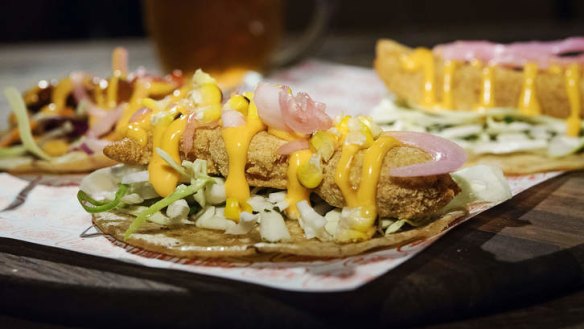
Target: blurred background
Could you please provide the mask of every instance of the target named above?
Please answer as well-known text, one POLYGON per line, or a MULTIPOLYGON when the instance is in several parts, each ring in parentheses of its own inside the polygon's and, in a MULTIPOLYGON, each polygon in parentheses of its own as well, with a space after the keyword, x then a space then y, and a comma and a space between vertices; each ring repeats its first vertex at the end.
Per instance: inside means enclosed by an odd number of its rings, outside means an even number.
MULTIPOLYGON (((503 42, 530 39, 552 39, 582 33, 584 29, 584 0, 518 0, 514 1, 504 0, 475 1, 461 0, 397 0, 389 1, 367 0, 337 0, 336 11, 329 31, 334 34, 361 33, 370 35, 372 39, 381 36, 397 39, 407 44, 428 46, 436 43, 458 39, 490 39, 503 42)), ((142 19, 143 5, 140 0, 87 0, 83 1, 63 0, 3 0, 0 14, 0 43, 18 43, 38 41, 125 38, 144 38, 146 33, 142 19)), ((307 24, 313 7, 313 1, 307 0, 287 1, 285 13, 287 30, 299 32, 307 24)))

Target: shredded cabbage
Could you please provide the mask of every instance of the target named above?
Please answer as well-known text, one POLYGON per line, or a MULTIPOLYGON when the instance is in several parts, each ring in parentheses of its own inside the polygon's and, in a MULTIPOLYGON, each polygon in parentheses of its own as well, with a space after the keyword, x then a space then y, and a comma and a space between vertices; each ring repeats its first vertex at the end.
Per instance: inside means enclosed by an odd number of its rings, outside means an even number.
POLYGON ((287 241, 291 240, 291 237, 283 217, 279 212, 273 211, 269 211, 260 213, 261 220, 260 225, 260 234, 262 239, 269 242, 287 241))
POLYGON ((485 202, 497 204, 511 198, 512 194, 510 187, 500 168, 492 165, 477 165, 472 167, 464 168, 451 174, 451 176, 461 189, 461 192, 441 211, 446 212, 455 209, 466 209, 468 204, 479 202, 485 202))
POLYGON ((327 221, 324 217, 319 214, 309 205, 307 201, 303 200, 297 203, 297 207, 300 214, 299 219, 299 223, 303 230, 304 230, 304 234, 307 239, 311 239, 317 237, 320 239, 326 240, 330 238, 325 228, 327 221))
POLYGON ((187 186, 185 185, 179 185, 172 194, 158 201, 139 214, 137 216, 132 222, 124 234, 124 238, 126 239, 137 230, 140 226, 144 224, 149 217, 153 214, 163 209, 179 199, 183 199, 188 196, 193 194, 204 186, 206 182, 205 180, 201 180, 195 184, 187 186))
POLYGON ((396 232, 400 230, 407 221, 405 220, 399 220, 391 222, 385 230, 385 234, 386 236, 396 232))
POLYGON ((180 174, 185 177, 191 177, 182 166, 177 163, 168 153, 160 148, 156 148, 155 150, 160 157, 173 169, 180 174))
MULTIPOLYGON (((517 152, 531 152, 547 154, 553 157, 563 156, 583 151, 577 142, 565 140, 553 140, 560 136, 566 138, 566 125, 564 120, 543 115, 535 116, 525 116, 515 109, 507 108, 494 108, 487 111, 434 111, 401 106, 391 99, 384 99, 378 106, 374 108, 371 115, 377 123, 387 130, 403 130, 427 132, 452 140, 458 144, 471 154, 507 154, 517 152)), ((584 132, 584 123, 581 128, 584 132)))

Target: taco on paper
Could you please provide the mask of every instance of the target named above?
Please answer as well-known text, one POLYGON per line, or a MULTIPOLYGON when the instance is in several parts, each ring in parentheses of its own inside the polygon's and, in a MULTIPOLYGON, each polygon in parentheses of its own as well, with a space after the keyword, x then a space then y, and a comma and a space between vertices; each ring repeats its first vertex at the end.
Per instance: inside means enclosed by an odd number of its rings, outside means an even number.
POLYGON ((198 70, 182 97, 170 96, 154 103, 151 111, 129 124, 126 137, 105 147, 104 154, 122 164, 96 171, 83 180, 78 197, 84 208, 93 214, 94 223, 100 230, 134 246, 181 257, 212 257, 247 256, 262 253, 279 253, 320 257, 339 257, 397 245, 437 234, 466 213, 468 204, 475 201, 499 202, 510 197, 509 188, 499 169, 491 167, 471 168, 455 172, 465 161, 465 152, 454 143, 425 133, 384 132, 367 116, 330 118, 323 103, 315 101, 306 93, 294 93, 286 86, 261 83, 253 91, 234 94, 224 101, 213 78, 198 70))
POLYGON ((151 75, 140 69, 134 72, 127 72, 127 51, 122 48, 116 48, 113 53, 112 75, 107 80, 82 72, 74 72, 59 81, 42 81, 22 95, 15 88, 8 88, 4 92, 12 110, 9 119, 8 131, 0 132, 0 171, 19 173, 33 172, 70 173, 89 172, 98 168, 114 165, 114 161, 104 156, 102 151, 105 145, 124 136, 126 127, 134 114, 138 115, 146 105, 141 102, 146 98, 160 99, 180 88, 184 82, 179 71, 164 77, 151 75))

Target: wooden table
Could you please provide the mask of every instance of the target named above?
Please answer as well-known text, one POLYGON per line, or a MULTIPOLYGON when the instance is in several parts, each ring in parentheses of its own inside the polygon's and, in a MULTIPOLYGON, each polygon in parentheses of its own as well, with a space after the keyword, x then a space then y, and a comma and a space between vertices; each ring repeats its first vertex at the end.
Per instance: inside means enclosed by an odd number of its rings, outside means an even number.
MULTIPOLYGON (((8 239, 0 239, 0 328, 170 327, 320 327, 324 328, 420 326, 467 328, 517 327, 542 328, 575 327, 584 325, 584 195, 584 172, 574 172, 558 177, 526 191, 455 229, 429 248, 400 267, 361 288, 351 292, 311 294, 287 292, 183 272, 155 269, 8 239)), ((102 42, 0 47, 0 89, 12 84, 23 90, 40 79, 57 78, 70 71, 81 69, 105 76, 109 70, 110 52, 117 44, 129 48, 131 68, 140 64, 152 68, 155 63, 149 44, 141 40, 125 40, 118 42, 102 42)), ((318 53, 319 58, 367 66, 372 61, 374 38, 331 38, 318 53)), ((6 108, 3 99, 0 108, 6 108)))

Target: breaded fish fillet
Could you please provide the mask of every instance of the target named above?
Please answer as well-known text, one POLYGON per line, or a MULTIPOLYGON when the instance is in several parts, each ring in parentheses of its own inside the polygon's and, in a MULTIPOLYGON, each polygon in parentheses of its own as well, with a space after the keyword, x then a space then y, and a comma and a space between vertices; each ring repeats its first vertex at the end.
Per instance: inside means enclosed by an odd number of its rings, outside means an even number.
MULTIPOLYGON (((411 105, 420 104, 423 94, 423 70, 407 71, 401 66, 401 57, 414 50, 391 40, 379 40, 376 48, 375 69, 390 91, 411 105)), ((535 92, 543 114, 559 118, 567 118, 570 113, 570 106, 566 88, 564 75, 553 73, 548 70, 539 70, 535 79, 535 92)), ((481 98, 481 68, 467 63, 461 63, 454 72, 452 89, 454 110, 469 110, 475 108, 481 98)), ((504 107, 517 108, 525 75, 522 70, 500 66, 495 66, 494 71, 494 102, 497 107, 504 107)), ((442 89, 443 79, 444 61, 440 56, 434 55, 435 70, 434 75, 435 79, 434 84, 437 99, 442 99, 442 89)), ((581 102, 584 102, 584 84, 580 84, 581 102)), ((584 117, 584 111, 580 115, 584 117)))
MULTIPOLYGON (((399 146, 390 150, 384 158, 377 190, 377 201, 378 213, 380 217, 407 219, 423 218, 434 213, 444 206, 459 192, 459 188, 449 175, 408 178, 396 178, 388 176, 390 167, 403 166, 429 161, 431 157, 420 149, 406 146, 399 146)), ((260 132, 253 137, 249 146, 246 173, 247 180, 250 186, 268 187, 286 190, 288 161, 287 155, 281 155, 276 150, 287 142, 266 132, 260 132)), ((228 173, 228 157, 220 128, 196 130, 192 151, 185 157, 192 160, 197 159, 206 160, 209 173, 226 177, 228 173)), ((150 159, 151 145, 142 147, 132 139, 126 138, 105 147, 104 152, 108 157, 123 163, 133 165, 146 165, 150 159)), ((338 149, 333 156, 324 166, 324 180, 314 191, 324 200, 334 207, 342 207, 345 203, 341 192, 334 180, 334 174, 341 153, 338 149)), ((359 183, 364 151, 360 151, 354 156, 349 179, 356 188, 359 183)))

